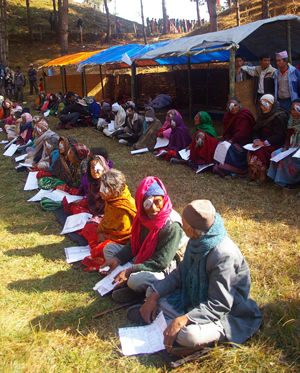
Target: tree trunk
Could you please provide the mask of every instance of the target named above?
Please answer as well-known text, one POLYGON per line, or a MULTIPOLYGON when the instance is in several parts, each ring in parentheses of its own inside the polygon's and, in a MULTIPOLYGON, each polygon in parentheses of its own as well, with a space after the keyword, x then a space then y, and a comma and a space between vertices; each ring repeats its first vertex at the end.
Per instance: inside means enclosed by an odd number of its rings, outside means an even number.
POLYGON ((30 37, 30 41, 33 42, 34 42, 34 38, 32 29, 31 18, 30 1, 31 0, 26 0, 27 14, 27 19, 29 31, 30 37))
POLYGON ((239 0, 236 0, 236 12, 237 22, 237 26, 240 26, 240 7, 239 0))
POLYGON ((104 4, 107 18, 107 29, 106 42, 109 43, 111 38, 111 34, 110 19, 109 8, 108 10, 107 0, 104 0, 104 4))
POLYGON ((54 28, 55 26, 55 31, 57 31, 57 17, 56 4, 56 0, 53 0, 53 9, 55 21, 55 25, 54 28))
POLYGON ((61 23, 61 55, 63 56, 67 54, 68 54, 68 0, 63 0, 62 12, 61 23))
POLYGON ((228 0, 228 7, 231 7, 232 5, 232 0, 228 0))
POLYGON ((217 22, 217 17, 216 8, 217 0, 207 0, 208 12, 209 12, 210 20, 210 32, 213 32, 218 31, 217 22))
POLYGON ((200 9, 199 0, 196 0, 196 5, 197 17, 199 28, 201 25, 200 9))
POLYGON ((62 18, 62 7, 61 0, 58 0, 58 9, 57 20, 56 37, 56 42, 59 44, 61 44, 61 36, 62 18))
POLYGON ((269 0, 262 0, 262 19, 265 19, 270 18, 269 7, 269 0))
POLYGON ((163 18, 163 33, 161 34, 166 35, 167 33, 167 17, 166 4, 165 0, 162 0, 162 4, 163 18))
POLYGON ((1 60, 3 66, 6 67, 8 66, 8 44, 7 23, 7 17, 6 0, 0 0, 0 14, 1 18, 0 19, 1 23, 0 36, 0 62, 1 60))
POLYGON ((144 19, 143 8, 143 2, 144 1, 140 0, 141 6, 141 11, 142 25, 143 29, 144 43, 147 44, 147 41, 145 29, 144 19))

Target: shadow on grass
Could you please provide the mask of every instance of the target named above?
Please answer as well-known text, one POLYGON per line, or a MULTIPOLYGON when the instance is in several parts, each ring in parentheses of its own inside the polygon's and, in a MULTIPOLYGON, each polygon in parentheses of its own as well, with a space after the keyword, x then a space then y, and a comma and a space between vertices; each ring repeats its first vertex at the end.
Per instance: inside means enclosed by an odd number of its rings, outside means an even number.
POLYGON ((30 293, 54 291, 55 292, 62 293, 66 292, 70 293, 74 292, 75 293, 90 292, 92 288, 91 284, 95 284, 102 279, 100 274, 96 272, 87 274, 87 273, 83 271, 84 266, 80 263, 70 266, 69 270, 63 271, 59 271, 52 275, 47 276, 42 278, 35 278, 23 280, 18 280, 7 285, 8 289, 17 291, 30 293))

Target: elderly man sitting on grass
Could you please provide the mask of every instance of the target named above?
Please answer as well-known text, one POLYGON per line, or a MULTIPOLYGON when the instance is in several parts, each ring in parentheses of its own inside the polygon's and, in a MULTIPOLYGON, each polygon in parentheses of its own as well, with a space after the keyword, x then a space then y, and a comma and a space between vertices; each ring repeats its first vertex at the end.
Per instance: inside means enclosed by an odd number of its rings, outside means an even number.
POLYGON ((262 319, 261 314, 256 303, 249 297, 251 280, 248 266, 238 247, 231 240, 227 235, 222 219, 209 200, 195 200, 184 209, 182 217, 184 231, 190 239, 188 243, 184 258, 177 269, 163 279, 154 283, 147 291, 147 301, 142 305, 137 305, 128 309, 127 314, 130 321, 141 324, 150 322, 155 318, 157 311, 163 311, 168 326, 164 332, 164 343, 167 351, 176 354, 186 355, 199 349, 203 346, 207 346, 219 341, 227 340, 232 343, 239 344, 245 341, 258 330, 262 319))

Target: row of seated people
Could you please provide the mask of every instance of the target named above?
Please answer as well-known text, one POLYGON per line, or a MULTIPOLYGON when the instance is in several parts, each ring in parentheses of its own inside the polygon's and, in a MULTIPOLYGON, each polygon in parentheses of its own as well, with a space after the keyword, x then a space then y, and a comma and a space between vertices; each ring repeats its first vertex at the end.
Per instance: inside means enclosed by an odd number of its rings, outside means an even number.
MULTIPOLYGON (((146 324, 152 322, 158 312, 163 311, 168 326, 164 333, 164 343, 169 353, 185 355, 217 342, 243 343, 259 329, 262 318, 258 307, 250 297, 250 272, 246 262, 239 249, 227 235, 222 219, 209 200, 196 200, 187 205, 181 217, 175 210, 162 180, 151 176, 145 178, 138 187, 133 200, 123 173, 112 168, 113 164, 107 161, 108 155, 104 148, 88 148, 71 137, 59 137, 49 130, 43 118, 34 118, 36 132, 39 128, 43 132, 45 144, 53 174, 42 170, 38 174, 40 189, 60 188, 71 193, 81 193, 85 199, 69 204, 64 198, 63 205, 67 213, 72 214, 83 212, 89 212, 93 215, 80 233, 87 239, 91 250, 90 255, 82 261, 88 270, 98 270, 103 274, 108 274, 119 266, 131 262, 132 267, 121 271, 114 278, 115 287, 112 296, 115 301, 125 303, 139 299, 141 303, 126 310, 129 320, 137 324, 146 324), (109 265, 109 270, 102 270, 109 265)), ((33 158, 34 170, 40 170, 39 166, 41 161, 45 163, 46 159, 37 159, 39 151, 33 158)), ((46 201, 42 201, 41 205, 46 205, 46 201)), ((32 149, 26 149, 30 154, 32 149)))

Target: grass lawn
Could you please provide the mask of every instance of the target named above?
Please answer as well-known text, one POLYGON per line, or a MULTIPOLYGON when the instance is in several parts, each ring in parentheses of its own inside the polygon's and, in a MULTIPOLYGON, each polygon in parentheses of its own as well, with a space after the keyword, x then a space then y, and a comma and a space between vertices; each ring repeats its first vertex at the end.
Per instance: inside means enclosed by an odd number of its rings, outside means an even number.
MULTIPOLYGON (((60 236, 61 227, 53 213, 42 210, 39 204, 25 202, 37 192, 23 191, 25 173, 17 173, 14 169, 15 163, 11 158, 1 157, 0 166, 0 237, 1 243, 0 266, 1 275, 0 292, 0 371, 5 373, 18 372, 148 372, 164 372, 169 370, 159 354, 139 356, 128 358, 122 356, 118 336, 118 327, 129 326, 124 309, 98 319, 92 319, 92 315, 116 306, 109 296, 102 298, 91 289, 100 278, 98 273, 84 272, 81 263, 66 265, 63 247, 74 246, 68 237, 60 236)), ((262 187, 251 187, 238 180, 216 180, 211 173, 195 174, 185 166, 170 166, 167 162, 158 160, 148 153, 137 156, 130 155, 130 149, 87 128, 78 128, 73 131, 56 131, 60 135, 68 133, 88 146, 106 146, 115 168, 124 172, 132 196, 143 178, 149 175, 157 176, 164 182, 176 210, 181 214, 186 204, 195 199, 210 199, 223 218, 228 234, 240 248, 250 267, 252 280, 251 296, 263 307, 264 328, 241 347, 218 350, 203 359, 183 366, 177 371, 186 372, 300 372, 299 347, 300 336, 299 235, 299 216, 300 198, 296 197, 297 191, 287 191, 277 187, 270 180, 262 187)), ((51 129, 55 129, 56 119, 51 119, 51 129)), ((222 133, 219 125, 217 133, 222 133)), ((0 140, 6 138, 1 133, 0 140)))

